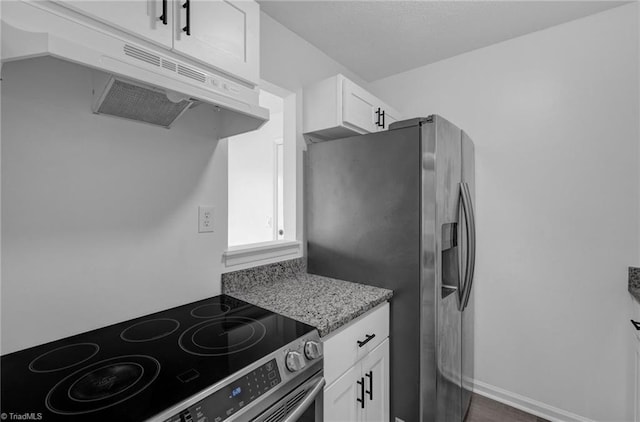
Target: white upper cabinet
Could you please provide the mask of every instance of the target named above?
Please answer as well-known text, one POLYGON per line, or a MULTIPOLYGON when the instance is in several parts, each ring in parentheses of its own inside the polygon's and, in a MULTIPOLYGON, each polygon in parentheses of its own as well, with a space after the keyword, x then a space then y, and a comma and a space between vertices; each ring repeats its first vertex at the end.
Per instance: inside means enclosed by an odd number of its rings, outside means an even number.
POLYGON ((387 109, 383 109, 383 113, 381 118, 383 122, 383 127, 387 128, 393 123, 397 121, 402 119, 396 110, 393 109, 389 107, 385 108, 387 109))
POLYGON ((342 119, 343 123, 362 133, 377 132, 381 121, 377 118, 376 107, 378 107, 379 100, 370 93, 346 78, 342 82, 342 119))
POLYGON ((400 114, 394 109, 366 90, 340 74, 306 87, 303 94, 303 131, 307 139, 313 142, 387 130, 390 124, 400 119, 400 114))
POLYGON ((169 48, 173 47, 172 14, 171 0, 122 1, 97 1, 75 0, 55 0, 59 3, 84 15, 145 39, 169 48))
POLYGON ((179 54, 192 59, 256 86, 260 81, 259 63, 259 5, 253 0, 153 0, 121 1, 54 0, 58 3, 86 16, 114 27, 138 37, 170 49, 179 54))
POLYGON ((178 52, 208 64, 212 64, 220 69, 251 82, 257 83, 259 79, 259 5, 253 1, 201 0, 177 1, 175 13, 177 26, 173 49, 178 52))

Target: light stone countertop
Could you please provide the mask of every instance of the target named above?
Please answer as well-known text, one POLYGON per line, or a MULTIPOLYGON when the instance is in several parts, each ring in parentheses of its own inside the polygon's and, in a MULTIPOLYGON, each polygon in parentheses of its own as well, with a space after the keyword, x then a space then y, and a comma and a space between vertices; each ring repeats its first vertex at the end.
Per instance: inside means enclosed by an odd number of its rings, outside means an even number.
POLYGON ((390 290, 306 273, 306 262, 303 258, 224 274, 222 278, 222 293, 226 294, 315 327, 323 337, 380 304, 390 299, 394 293, 390 290))

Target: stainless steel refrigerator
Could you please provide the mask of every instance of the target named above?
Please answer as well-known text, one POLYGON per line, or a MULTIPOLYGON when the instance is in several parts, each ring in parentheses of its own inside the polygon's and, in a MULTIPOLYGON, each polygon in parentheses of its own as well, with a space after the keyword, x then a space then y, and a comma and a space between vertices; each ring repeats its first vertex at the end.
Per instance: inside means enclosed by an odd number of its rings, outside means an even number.
POLYGON ((308 145, 305 168, 306 199, 305 208, 308 248, 308 272, 317 274, 392 289, 391 313, 390 422, 459 422, 464 419, 470 402, 473 376, 474 325, 473 276, 475 260, 474 185, 474 145, 466 133, 442 117, 433 115, 394 123, 388 131, 351 137, 308 145))

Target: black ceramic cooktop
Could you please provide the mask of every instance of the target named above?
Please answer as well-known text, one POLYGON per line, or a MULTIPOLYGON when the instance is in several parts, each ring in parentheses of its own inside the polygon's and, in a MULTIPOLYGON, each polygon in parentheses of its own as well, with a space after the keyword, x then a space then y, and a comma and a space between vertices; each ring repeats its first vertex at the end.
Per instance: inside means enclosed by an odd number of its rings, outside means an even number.
POLYGON ((1 361, 0 410, 7 420, 80 421, 143 421, 182 401, 313 330, 312 327, 228 296, 222 295, 139 318, 2 356, 1 361))

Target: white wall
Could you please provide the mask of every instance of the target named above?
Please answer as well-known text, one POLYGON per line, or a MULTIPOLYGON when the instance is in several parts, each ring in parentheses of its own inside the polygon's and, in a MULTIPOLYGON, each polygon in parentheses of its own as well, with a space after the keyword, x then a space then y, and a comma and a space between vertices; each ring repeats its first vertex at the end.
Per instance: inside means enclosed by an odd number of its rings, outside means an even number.
MULTIPOLYGON (((296 132, 297 143, 296 147, 297 163, 295 187, 291 190, 295 191, 297 203, 296 226, 297 238, 305 243, 302 236, 304 224, 303 217, 303 151, 307 149, 302 134, 302 116, 303 88, 312 83, 330 77, 340 72, 365 88, 369 85, 358 76, 294 33, 266 14, 261 12, 261 79, 294 93, 297 101, 296 132)), ((289 190, 285 179, 285 195, 289 190)))
POLYGON ((367 89, 368 84, 358 76, 294 33, 266 14, 261 12, 261 78, 267 81, 293 92, 297 91, 303 87, 336 74, 341 73, 367 89))
MULTIPOLYGON (((10 352, 220 293, 221 255, 227 244, 227 141, 216 141, 215 127, 207 106, 202 105, 182 116, 171 130, 90 114, 91 81, 88 69, 52 59, 40 59, 30 62, 4 64, 2 69, 1 164, 2 219, 1 354, 10 352), (197 205, 214 205, 215 233, 197 234, 197 205)), ((313 80, 339 72, 350 74, 345 68, 267 16, 261 14, 261 61, 263 78, 294 92, 313 80)), ((301 206, 296 224, 302 230, 301 206)), ((301 199, 301 183, 296 188, 301 199)))
POLYGON ((640 175, 638 112, 638 13, 632 4, 445 60, 372 83, 372 90, 395 105, 407 116, 437 113, 457 124, 473 137, 476 145, 478 252, 476 283, 476 379, 484 384, 485 392, 499 392, 493 386, 566 411, 598 421, 631 421, 632 377, 627 266, 639 263, 640 175))
POLYGON ((219 293, 220 256, 226 245, 227 181, 226 144, 218 142, 210 106, 203 105, 187 112, 170 130, 91 113, 91 72, 86 68, 49 58, 5 64, 2 70, 2 344, 4 353, 210 296, 219 293), (214 233, 197 234, 198 205, 214 205, 214 233))

